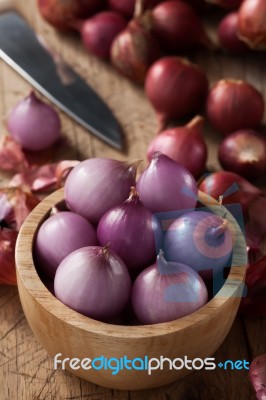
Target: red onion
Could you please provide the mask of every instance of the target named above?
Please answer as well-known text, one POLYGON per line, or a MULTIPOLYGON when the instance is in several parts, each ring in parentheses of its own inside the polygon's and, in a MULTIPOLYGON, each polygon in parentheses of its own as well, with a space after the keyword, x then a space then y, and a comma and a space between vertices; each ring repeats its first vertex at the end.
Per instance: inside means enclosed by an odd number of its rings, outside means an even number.
POLYGON ((49 105, 43 102, 36 96, 34 92, 31 92, 29 96, 22 100, 10 111, 7 123, 10 134, 25 150, 36 151, 44 150, 52 145, 59 140, 61 127, 59 116, 55 110, 49 105))
POLYGON ((63 259, 73 251, 86 246, 92 246, 97 244, 96 232, 91 224, 81 216, 71 212, 59 212, 46 220, 41 226, 37 234, 35 243, 34 252, 36 263, 40 270, 49 276, 54 277, 56 270, 63 259))
POLYGON ((230 266, 228 264, 231 258, 233 243, 233 237, 228 225, 228 221, 209 212, 201 211, 195 211, 186 214, 180 217, 173 222, 166 233, 164 245, 164 249, 167 260, 176 262, 185 263, 192 268, 201 273, 201 276, 209 277, 210 272, 214 274, 221 272, 226 267, 230 266))
POLYGON ((197 202, 198 191, 196 181, 188 170, 180 164, 172 160, 162 153, 156 152, 154 154, 150 164, 142 173, 137 182, 137 190, 139 193, 142 203, 152 212, 158 212, 182 210, 190 209, 194 208, 197 202))
POLYGON ((98 225, 97 234, 100 244, 103 245, 110 242, 110 248, 120 256, 129 269, 141 269, 148 265, 155 260, 156 254, 156 246, 160 247, 161 232, 160 223, 152 214, 149 210, 144 207, 135 188, 132 186, 129 198, 121 205, 113 208, 103 215, 98 225))
POLYGON ((252 129, 257 127, 260 123, 263 117, 264 111, 264 101, 262 95, 252 86, 246 82, 240 80, 225 79, 217 82, 210 92, 207 101, 207 115, 214 128, 226 135, 241 129, 252 129))
POLYGON ((125 307, 129 299, 131 290, 131 282, 129 274, 125 265, 121 259, 112 251, 107 247, 85 247, 74 252, 64 259, 58 268, 56 273, 54 285, 55 293, 56 297, 72 309, 92 318, 101 320, 117 316, 125 307))
POLYGON ((233 53, 238 54, 244 53, 248 51, 248 47, 238 36, 238 12, 232 12, 224 17, 220 23, 218 29, 218 33, 219 41, 222 47, 227 50, 233 53))
POLYGON ((153 62, 159 58, 160 54, 160 50, 154 37, 137 22, 137 20, 132 20, 128 25, 128 27, 117 36, 113 42, 111 50, 111 57, 113 65, 118 69, 118 71, 130 79, 138 83, 143 83, 148 69, 153 62))
POLYGON ((246 315, 257 316, 266 316, 266 261, 266 257, 265 255, 255 262, 255 263, 248 266, 246 276, 245 283, 247 290, 246 297, 243 297, 241 301, 240 312, 246 315))
POLYGON ((57 28, 61 30, 65 30, 69 29, 70 23, 75 20, 81 18, 85 18, 99 10, 103 6, 104 2, 103 0, 42 0, 38 0, 39 9, 44 19, 51 24, 57 28))
POLYGON ((229 204, 240 203, 242 206, 244 214, 246 214, 249 206, 252 201, 257 198, 262 194, 261 190, 256 187, 246 180, 237 174, 230 172, 224 171, 220 171, 211 174, 206 177, 199 186, 199 189, 218 201, 220 196, 223 196, 223 205, 229 204))
POLYGON ((201 109, 207 95, 208 87, 208 81, 205 75, 198 66, 189 62, 188 60, 176 57, 165 57, 154 63, 148 72, 145 84, 145 91, 147 96, 151 102, 157 113, 161 131, 169 120, 183 117, 196 112, 201 109))
POLYGON ((111 11, 106 11, 95 15, 91 18, 84 21, 80 21, 77 25, 78 30, 79 30, 84 44, 87 49, 92 53, 101 58, 110 58, 110 53, 111 45, 114 39, 121 31, 125 29, 127 24, 125 19, 119 14, 111 11))
POLYGON ((135 185, 136 172, 139 162, 125 162, 104 158, 93 158, 82 162, 71 171, 66 180, 65 187, 65 200, 70 209, 83 216, 90 221, 94 223, 98 222, 105 212, 111 208, 120 204, 127 199, 130 191, 130 187, 135 185))
POLYGON ((258 50, 266 50, 266 4, 265 0, 244 0, 240 8, 239 13, 239 32, 241 39, 247 43, 250 48, 258 50))
POLYGON ((201 21, 192 6, 181 1, 166 1, 157 6, 148 14, 144 18, 144 19, 158 40, 162 48, 172 52, 178 52, 193 48, 201 44, 210 47, 210 41, 207 36, 202 25, 201 21))
POLYGON ((140 321, 145 324, 153 324, 171 321, 185 316, 192 313, 204 305, 207 301, 208 296, 206 286, 198 274, 186 265, 178 263, 167 262, 164 258, 162 251, 157 258, 157 262, 146 269, 139 275, 134 283, 132 290, 132 303, 135 314, 140 321))
POLYGON ((147 154, 148 160, 151 161, 154 152, 159 151, 166 155, 175 161, 178 162, 188 169, 195 178, 199 178, 204 171, 207 159, 207 147, 202 134, 204 119, 198 115, 191 122, 184 126, 169 129, 162 132, 154 138, 149 147, 147 154))
POLYGON ((204 0, 207 1, 209 3, 218 5, 224 8, 229 9, 238 8, 241 4, 243 0, 204 0))
POLYGON ((249 374, 251 382, 255 390, 257 400, 265 400, 266 398, 266 354, 261 354, 254 359, 250 365, 249 374))
POLYGON ((219 159, 221 164, 224 169, 234 172, 248 179, 259 179, 266 171, 266 138, 261 134, 251 130, 242 130, 233 133, 223 140, 219 148, 219 159))

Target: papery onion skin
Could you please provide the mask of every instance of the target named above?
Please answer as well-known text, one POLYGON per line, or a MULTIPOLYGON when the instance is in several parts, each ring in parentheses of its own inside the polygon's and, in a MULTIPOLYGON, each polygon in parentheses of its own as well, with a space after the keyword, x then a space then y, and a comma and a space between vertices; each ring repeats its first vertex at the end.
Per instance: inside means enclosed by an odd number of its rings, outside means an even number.
POLYGON ((206 109, 207 115, 213 127, 225 135, 225 136, 238 130, 245 129, 252 129, 257 127, 261 123, 264 112, 264 101, 262 95, 252 86, 246 82, 239 80, 226 79, 218 81, 210 91, 208 96, 206 109))
POLYGON ((112 43, 111 52, 111 57, 112 63, 120 73, 137 83, 142 84, 144 81, 148 70, 151 64, 157 60, 160 56, 160 50, 154 37, 135 20, 134 20, 129 23, 128 27, 117 36, 112 43))
POLYGON ((191 63, 186 59, 175 57, 164 57, 153 64, 147 74, 145 82, 145 91, 147 96, 157 113, 160 126, 159 131, 165 128, 166 123, 172 120, 187 116, 200 110, 205 101, 208 90, 208 81, 204 72, 196 65, 191 63))
POLYGON ((54 288, 56 297, 69 307, 76 311, 95 319, 102 320, 117 316, 125 307, 129 299, 131 291, 131 280, 127 268, 121 259, 112 250, 96 246, 98 247, 86 247, 75 251, 63 260, 56 272, 54 288))
POLYGON ((235 132, 224 139, 224 140, 219 147, 219 160, 222 166, 225 170, 229 170, 238 174, 248 179, 259 179, 266 171, 266 138, 261 134, 252 130, 243 130, 235 132))
POLYGON ((250 49, 238 36, 238 12, 232 12, 224 17, 220 23, 218 27, 218 33, 219 41, 223 48, 234 54, 240 54, 245 53, 250 49))
POLYGON ((8 188, 4 188, 0 189, 1 205, 3 207, 2 212, 3 212, 2 217, 4 217, 4 223, 6 223, 7 227, 14 229, 18 232, 25 220, 34 208, 39 204, 40 200, 34 195, 30 191, 24 190, 19 187, 12 187, 8 188))
POLYGON ((233 235, 228 226, 227 221, 209 212, 201 211, 195 211, 186 214, 173 221, 166 233, 163 249, 167 260, 175 262, 185 263, 206 278, 212 274, 214 275, 222 272, 224 268, 229 266, 228 264, 231 258, 233 243, 233 235))
POLYGON ((244 0, 240 8, 239 13, 239 34, 242 40, 244 40, 250 48, 258 50, 266 50, 266 2, 263 0, 244 0))
POLYGON ((137 182, 136 188, 139 193, 142 202, 152 213, 160 212, 193 209, 197 203, 198 191, 196 182, 191 173, 184 167, 181 164, 177 163, 162 153, 156 152, 154 154, 150 164, 142 173, 137 182))
POLYGON ((186 265, 179 263, 166 262, 162 255, 159 255, 155 264, 145 269, 137 278, 133 285, 131 299, 134 311, 138 319, 144 324, 153 324, 171 321, 185 316, 195 311, 201 307, 207 302, 208 296, 205 284, 197 273, 186 265))
POLYGON ((262 195, 262 191, 258 188, 239 175, 232 172, 226 171, 220 171, 207 175, 205 179, 204 179, 199 186, 199 189, 218 201, 220 196, 223 196, 222 201, 222 205, 238 203, 241 204, 244 214, 245 215, 251 202, 257 198, 262 195))
POLYGON ((144 207, 135 188, 132 188, 129 199, 119 206, 113 208, 103 215, 99 223, 97 230, 97 236, 100 244, 103 245, 110 242, 110 248, 119 255, 129 269, 141 269, 154 262, 156 255, 156 249, 161 247, 162 236, 160 223, 157 219, 148 209, 144 207))
POLYGON ((31 92, 26 98, 21 100, 9 113, 7 123, 9 131, 12 137, 20 144, 23 149, 31 151, 39 151, 47 149, 58 141, 60 137, 61 125, 59 117, 56 111, 49 105, 43 102, 36 96, 34 92, 31 92))
POLYGON ((79 29, 82 39, 83 43, 88 50, 92 53, 101 58, 106 59, 110 58, 110 51, 112 43, 114 39, 122 30, 126 28, 127 23, 125 19, 119 14, 115 12, 111 11, 106 11, 97 14, 91 18, 85 21, 81 21, 79 25, 79 29))
POLYGON ((42 0, 38 0, 38 5, 42 16, 45 20, 58 29, 62 30, 66 30, 70 29, 70 23, 75 20, 81 18, 85 18, 89 16, 99 10, 103 6, 104 2, 103 0, 42 0))
POLYGON ((137 167, 139 162, 128 163, 105 158, 92 158, 82 162, 71 171, 66 180, 65 187, 65 200, 70 209, 84 217, 93 223, 97 223, 105 212, 115 206, 120 204, 127 199, 131 186, 135 186, 135 180, 137 167))
POLYGON ((25 170, 29 167, 28 160, 27 160, 24 152, 19 144, 10 136, 2 135, 0 142, 0 160, 1 170, 4 171, 20 172, 25 170))
POLYGON ((145 16, 150 20, 149 23, 152 31, 158 40, 162 48, 168 51, 177 53, 202 45, 210 46, 210 41, 205 32, 201 21, 192 6, 191 6, 185 2, 179 1, 167 1, 161 3, 152 10, 149 15, 145 16))
POLYGON ((262 354, 258 356, 251 362, 251 363, 249 371, 249 376, 252 384, 256 393, 256 396, 257 400, 265 400, 266 396, 266 354, 262 354))
POLYGON ((74 213, 65 211, 67 212, 60 212, 47 219, 41 226, 36 237, 34 249, 34 255, 37 268, 49 276, 53 278, 59 265, 65 257, 74 251, 82 247, 98 244, 95 229, 86 219, 74 213))
POLYGON ((147 157, 150 162, 155 151, 159 151, 177 162, 178 162, 188 169, 195 178, 199 178, 203 172, 206 166, 207 156, 207 147, 202 134, 204 119, 198 116, 184 126, 170 128, 162 132, 153 139, 149 146, 147 153, 147 157))

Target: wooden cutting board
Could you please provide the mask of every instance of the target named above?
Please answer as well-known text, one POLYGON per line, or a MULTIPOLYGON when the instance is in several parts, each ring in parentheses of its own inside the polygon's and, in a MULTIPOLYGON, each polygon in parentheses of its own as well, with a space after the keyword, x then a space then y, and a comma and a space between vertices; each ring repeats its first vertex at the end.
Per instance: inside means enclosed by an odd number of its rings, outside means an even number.
MULTIPOLYGON (((26 321, 21 308, 16 288, 0 286, 0 400, 60 400, 78 400, 82 399, 103 400, 212 400, 249 400, 253 397, 246 371, 226 371, 220 370, 194 373, 183 380, 161 389, 144 392, 120 392, 101 388, 78 379, 68 373, 53 370, 53 362, 42 347, 35 339, 26 321)), ((62 35, 42 21, 38 14, 34 0, 17 0, 15 6, 24 16, 32 27, 66 59, 102 97, 110 107, 120 122, 125 136, 125 148, 123 152, 118 152, 94 137, 61 112, 63 134, 69 142, 56 152, 55 159, 82 158, 101 156, 119 159, 138 158, 145 160, 146 149, 156 130, 156 121, 155 114, 145 97, 143 90, 117 74, 110 65, 106 64, 87 54, 75 35, 62 35)), ((211 84, 222 77, 246 79, 266 95, 265 55, 255 53, 241 57, 230 56, 220 53, 213 54, 202 51, 193 55, 193 59, 207 72, 211 84)), ((255 356, 266 351, 265 337, 266 333, 266 319, 249 319, 241 317, 237 319, 227 339, 215 355, 216 359, 223 360, 251 359, 255 356)), ((6 134, 4 118, 8 110, 20 99, 26 96, 31 88, 24 80, 0 60, 0 135, 6 134)), ((207 126, 204 134, 208 143, 209 153, 208 165, 210 169, 219 168, 216 155, 220 137, 207 126)))

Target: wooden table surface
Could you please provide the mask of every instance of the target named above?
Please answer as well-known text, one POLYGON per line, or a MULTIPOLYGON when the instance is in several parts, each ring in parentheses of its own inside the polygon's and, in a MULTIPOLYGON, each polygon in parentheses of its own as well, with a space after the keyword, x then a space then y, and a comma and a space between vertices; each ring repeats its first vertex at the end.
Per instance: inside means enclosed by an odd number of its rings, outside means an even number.
MULTIPOLYGON (((218 400, 249 400, 255 398, 248 379, 247 371, 225 371, 218 368, 214 371, 203 371, 194 373, 182 380, 161 389, 138 392, 121 392, 102 388, 81 380, 66 372, 54 371, 52 360, 34 337, 23 314, 16 287, 0 286, 0 400, 78 400, 82 399, 101 400, 218 400)), ((41 20, 37 13, 34 0, 17 0, 17 6, 34 29, 44 37, 94 88, 110 106, 123 127, 126 145, 123 152, 116 151, 91 135, 65 115, 61 114, 64 136, 68 138, 68 145, 57 151, 56 159, 81 159, 97 156, 105 156, 119 159, 132 158, 145 158, 145 151, 156 129, 155 114, 145 98, 143 91, 120 76, 108 65, 99 61, 86 53, 76 38, 70 35, 61 36, 41 20)), ((194 55, 194 59, 207 71, 211 83, 222 77, 246 78, 266 95, 266 86, 265 57, 255 53, 239 58, 219 53, 215 54, 200 52, 194 55)), ((266 351, 266 320, 238 317, 235 322, 227 338, 215 355, 217 361, 245 359, 249 360, 266 351)), ((0 113, 1 135, 6 133, 4 118, 8 109, 29 92, 31 86, 0 60, 0 113)), ((209 151, 208 167, 213 168, 219 167, 216 157, 216 150, 219 137, 207 127, 204 133, 208 141, 209 151)))

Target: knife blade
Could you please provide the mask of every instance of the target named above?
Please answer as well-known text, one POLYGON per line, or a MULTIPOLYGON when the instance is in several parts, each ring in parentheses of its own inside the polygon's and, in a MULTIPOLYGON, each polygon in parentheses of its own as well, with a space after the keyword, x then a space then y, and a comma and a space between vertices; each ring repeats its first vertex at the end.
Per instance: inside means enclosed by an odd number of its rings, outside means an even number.
POLYGON ((35 33, 21 16, 15 12, 11 11, 0 14, 0 57, 46 97, 62 110, 76 121, 98 137, 114 147, 118 149, 122 149, 122 137, 119 125, 111 111, 103 101, 89 85, 72 69, 66 64, 62 60, 59 56, 48 50, 47 46, 42 45, 40 40, 35 33))

